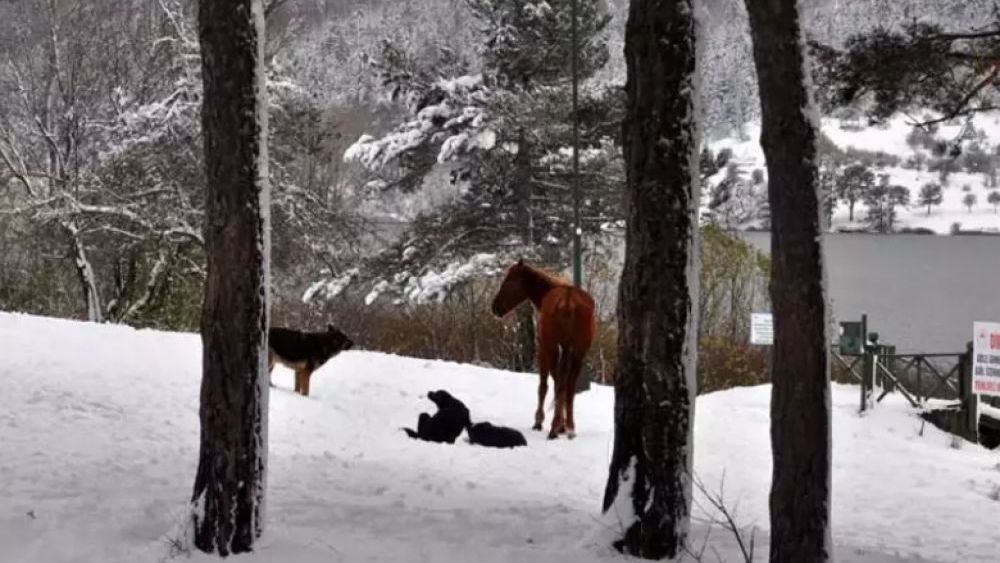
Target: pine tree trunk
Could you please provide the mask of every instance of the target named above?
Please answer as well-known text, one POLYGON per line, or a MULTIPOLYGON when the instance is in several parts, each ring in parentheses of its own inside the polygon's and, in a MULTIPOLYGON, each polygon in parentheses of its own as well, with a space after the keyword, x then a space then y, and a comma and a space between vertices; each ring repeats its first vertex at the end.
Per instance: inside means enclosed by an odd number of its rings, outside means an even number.
POLYGON ((524 302, 516 310, 516 324, 518 348, 517 353, 517 363, 516 370, 524 372, 530 372, 534 370, 535 359, 536 355, 536 329, 534 319, 534 310, 531 302, 524 302))
POLYGON ((95 272, 89 258, 78 228, 74 222, 61 222, 62 227, 69 237, 72 255, 87 312, 87 320, 91 322, 104 322, 103 310, 95 272))
POLYGON ((207 259, 207 280, 201 322, 203 349, 203 374, 200 411, 201 447, 193 494, 194 543, 198 549, 223 555, 250 551, 263 526, 267 444, 267 319, 270 232, 267 174, 266 123, 262 61, 263 21, 260 0, 225 2, 202 0, 198 11, 204 88, 202 120, 207 181, 205 240, 207 259))
MULTIPOLYGON (((513 189, 517 195, 518 200, 517 213, 517 226, 521 233, 524 249, 533 248, 535 238, 532 217, 532 174, 531 147, 524 129, 519 129, 517 143, 518 151, 514 158, 513 189)), ((533 307, 530 302, 525 302, 516 309, 517 353, 516 370, 526 372, 533 371, 536 354, 536 333, 533 307)))
POLYGON ((697 317, 697 262, 698 142, 695 121, 695 27, 693 1, 632 0, 626 30, 627 112, 623 126, 623 151, 626 164, 626 256, 618 293, 619 359, 615 383, 615 439, 603 507, 624 520, 625 534, 614 546, 627 554, 653 559, 679 556, 688 535, 691 494, 692 433, 694 412, 697 317))
POLYGON ((531 248, 534 243, 534 233, 532 217, 532 195, 533 190, 532 175, 531 146, 523 129, 518 131, 517 152, 514 159, 513 184, 512 188, 517 195, 518 202, 517 211, 518 215, 517 220, 519 229, 525 248, 531 248))
POLYGON ((772 273, 770 289, 774 322, 771 421, 773 469, 770 509, 771 534, 770 561, 774 563, 817 563, 830 560, 830 459, 831 437, 827 318, 816 159, 817 122, 808 117, 816 115, 807 87, 799 14, 796 0, 747 0, 762 107, 762 143, 768 167, 769 197, 772 209, 772 273))

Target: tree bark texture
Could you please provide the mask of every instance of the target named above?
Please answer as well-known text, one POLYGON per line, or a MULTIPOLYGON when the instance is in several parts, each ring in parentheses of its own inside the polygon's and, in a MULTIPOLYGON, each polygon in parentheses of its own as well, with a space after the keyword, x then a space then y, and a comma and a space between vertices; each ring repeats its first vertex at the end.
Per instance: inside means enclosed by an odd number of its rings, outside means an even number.
POLYGON ((266 138, 267 130, 263 72, 260 59, 264 32, 260 0, 238 0, 230 2, 202 0, 198 9, 204 91, 202 120, 207 181, 205 240, 207 259, 206 291, 201 320, 203 351, 203 374, 200 411, 201 429, 200 457, 192 498, 196 548, 222 555, 250 551, 263 528, 267 444, 267 342, 270 233, 266 138))
POLYGON ((516 370, 524 372, 534 372, 537 352, 535 317, 534 308, 530 302, 524 302, 516 308, 517 354, 517 361, 516 370))
POLYGON ((623 150, 626 167, 625 207, 626 221, 626 250, 618 300, 619 358, 615 384, 615 429, 614 448, 603 505, 604 511, 614 510, 625 524, 625 536, 614 544, 622 552, 649 559, 675 557, 683 551, 688 531, 691 499, 697 320, 697 277, 698 134, 696 126, 696 27, 692 0, 663 1, 633 0, 630 6, 625 39, 627 111, 623 126, 623 150))
POLYGON ((767 162, 769 181, 769 199, 772 212, 772 272, 770 289, 774 322, 771 421, 773 469, 770 509, 771 538, 770 561, 777 563, 817 563, 830 560, 830 464, 831 438, 827 307, 822 246, 821 198, 816 160, 817 118, 811 98, 797 0, 747 0, 762 109, 762 145, 767 162))
POLYGON ((87 313, 87 321, 102 323, 104 320, 102 304, 96 276, 89 258, 86 247, 76 224, 71 222, 61 222, 61 226, 69 238, 71 247, 71 254, 80 284, 87 313))

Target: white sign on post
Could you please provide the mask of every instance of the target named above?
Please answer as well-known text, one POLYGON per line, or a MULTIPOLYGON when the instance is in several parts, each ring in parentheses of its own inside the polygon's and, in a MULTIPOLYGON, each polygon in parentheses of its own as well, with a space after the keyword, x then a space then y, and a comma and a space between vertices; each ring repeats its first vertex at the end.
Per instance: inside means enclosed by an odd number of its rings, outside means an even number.
POLYGON ((751 313, 751 330, 750 343, 756 345, 765 345, 769 346, 773 345, 773 318, 771 313, 751 313))
POLYGON ((976 321, 974 327, 972 381, 974 394, 1000 396, 1000 323, 976 321))

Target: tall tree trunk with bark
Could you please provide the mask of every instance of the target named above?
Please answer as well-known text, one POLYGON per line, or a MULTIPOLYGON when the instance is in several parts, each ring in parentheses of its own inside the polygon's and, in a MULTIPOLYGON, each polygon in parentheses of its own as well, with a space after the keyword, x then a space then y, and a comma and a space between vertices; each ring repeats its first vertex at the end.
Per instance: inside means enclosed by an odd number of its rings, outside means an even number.
POLYGON ((615 444, 602 508, 624 521, 625 535, 614 544, 620 551, 653 560, 680 555, 688 535, 691 498, 697 321, 697 272, 698 138, 694 102, 696 98, 696 35, 693 0, 672 1, 632 0, 626 28, 625 51, 627 66, 627 112, 623 126, 623 150, 626 167, 625 208, 627 226, 625 262, 618 290, 619 360, 615 384, 615 444))
POLYGON ((811 97, 797 0, 745 0, 750 20, 762 109, 762 144, 768 167, 770 205, 772 212, 772 272, 770 289, 774 322, 771 421, 773 476, 770 503, 771 542, 770 561, 778 563, 824 562, 830 560, 830 461, 831 439, 827 308, 822 243, 821 198, 816 160, 817 116, 811 97))
POLYGON ((199 23, 204 89, 202 120, 207 181, 205 240, 207 259, 206 291, 201 321, 203 348, 203 377, 201 391, 201 450, 192 500, 196 547, 203 551, 224 555, 249 551, 262 532, 266 475, 268 378, 266 374, 270 235, 266 136, 267 126, 262 53, 264 30, 261 0, 200 1, 199 23))
MULTIPOLYGON (((517 152, 514 159, 513 187, 518 199, 518 222, 522 236, 524 248, 529 249, 533 246, 535 237, 532 216, 532 197, 533 193, 532 176, 531 145, 524 130, 518 131, 517 152)), ((516 326, 518 349, 516 369, 520 371, 533 371, 536 355, 536 332, 533 306, 527 302, 516 308, 516 326)))
POLYGON ((96 274, 88 256, 87 250, 78 227, 74 222, 63 221, 59 223, 70 239, 71 253, 87 312, 87 320, 91 322, 103 322, 104 318, 102 304, 96 274))
POLYGON ((535 314, 531 302, 526 302, 517 307, 516 311, 517 357, 516 369, 519 371, 530 372, 534 370, 535 361, 537 352, 536 343, 536 330, 534 318, 535 314))

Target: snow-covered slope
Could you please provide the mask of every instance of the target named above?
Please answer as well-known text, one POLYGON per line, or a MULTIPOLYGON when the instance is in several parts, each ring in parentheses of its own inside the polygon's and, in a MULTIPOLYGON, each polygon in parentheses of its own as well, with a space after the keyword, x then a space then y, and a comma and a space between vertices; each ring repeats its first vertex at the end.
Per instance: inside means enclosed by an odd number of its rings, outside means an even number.
MULTIPOLYGON (((911 117, 897 116, 881 126, 864 126, 859 122, 828 118, 822 119, 822 132, 836 147, 847 154, 840 157, 845 165, 859 161, 861 157, 850 152, 883 153, 899 160, 898 165, 870 168, 877 178, 887 173, 891 185, 901 185, 910 191, 910 205, 897 209, 896 229, 928 229, 940 234, 948 234, 956 222, 965 231, 1000 231, 1000 216, 995 205, 988 203, 989 193, 1000 188, 989 187, 986 175, 961 171, 951 173, 946 183, 941 183, 938 171, 928 170, 928 163, 939 157, 930 147, 908 143, 907 138, 914 129, 911 117), (929 183, 943 184, 943 204, 928 209, 918 203, 921 188, 929 183), (968 193, 974 195, 977 201, 971 209, 962 202, 968 193), (914 168, 913 160, 919 161, 919 169, 914 168)), ((933 139, 948 144, 963 139, 962 144, 967 150, 974 142, 987 153, 994 154, 1000 144, 1000 114, 992 113, 978 116, 967 124, 963 121, 937 126, 933 139), (978 134, 978 138, 963 137, 973 131, 978 134)), ((708 142, 708 146, 715 153, 727 149, 732 152, 731 163, 737 165, 744 176, 749 177, 754 170, 761 170, 766 179, 766 162, 759 143, 760 123, 748 123, 741 139, 729 137, 708 142)), ((866 205, 859 200, 854 211, 854 222, 850 221, 848 205, 841 200, 836 208, 832 223, 832 230, 865 228, 866 205)), ((766 198, 765 185, 758 185, 749 197, 757 201, 749 205, 758 205, 766 198)), ((709 180, 710 186, 719 183, 727 174, 725 168, 709 180)), ((709 200, 711 189, 704 189, 703 212, 709 200)), ((755 226, 759 221, 751 220, 742 226, 755 226)))
MULTIPOLYGON (((577 399, 577 440, 548 441, 530 429, 537 378, 527 375, 357 351, 340 355, 317 373, 309 399, 290 393, 291 373, 277 370, 270 405, 270 464, 267 531, 256 554, 239 560, 276 561, 582 562, 616 559, 605 543, 615 518, 601 518, 599 510, 611 444, 613 392, 599 386, 577 399), (512 451, 412 442, 399 429, 432 405, 421 396, 435 388, 446 388, 468 404, 475 418, 515 426, 526 433, 530 446, 512 451)), ((0 313, 0 384, 4 398, 0 416, 0 562, 149 562, 189 558, 172 552, 183 535, 186 502, 193 482, 198 442, 199 339, 196 335, 164 333, 0 313)), ((838 561, 995 561, 995 539, 981 528, 1000 519, 1000 473, 995 454, 969 444, 954 450, 946 434, 922 424, 904 404, 890 397, 865 419, 855 414, 856 387, 834 386, 834 526, 838 561)), ((770 475, 768 386, 732 390, 701 397, 696 408, 696 472, 711 489, 725 477, 725 495, 743 525, 767 528, 767 497, 770 475)), ((737 562, 730 537, 716 527, 709 538, 726 561, 737 562)), ((703 512, 695 523, 700 538, 709 527, 703 512)), ((758 559, 766 560, 766 541, 758 544, 758 559)), ((196 554, 191 560, 214 561, 196 554)))

